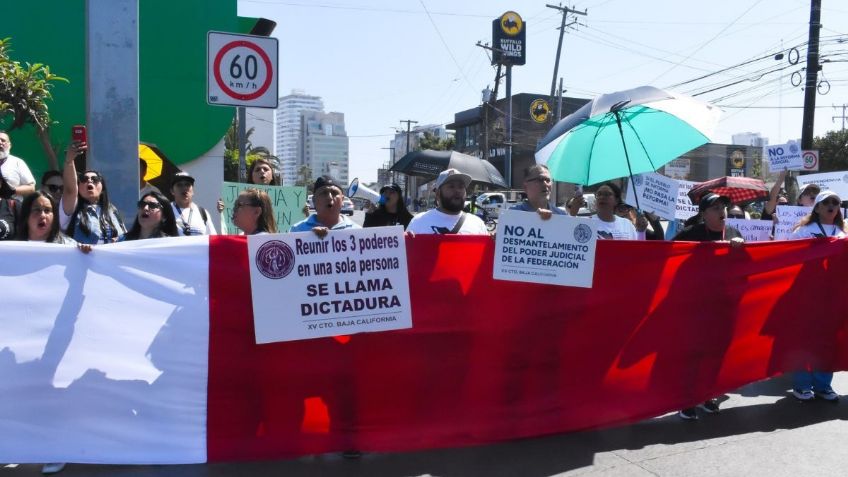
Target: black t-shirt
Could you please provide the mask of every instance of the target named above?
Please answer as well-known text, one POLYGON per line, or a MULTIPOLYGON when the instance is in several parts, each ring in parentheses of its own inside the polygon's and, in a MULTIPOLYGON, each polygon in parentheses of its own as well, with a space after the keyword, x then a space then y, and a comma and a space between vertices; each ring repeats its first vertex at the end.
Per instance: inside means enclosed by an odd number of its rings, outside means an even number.
POLYGON ((730 240, 734 238, 742 238, 741 234, 735 227, 729 226, 725 226, 724 234, 709 230, 704 223, 699 223, 685 228, 676 235, 672 240, 679 241, 691 241, 706 242, 713 241, 730 240))
POLYGON ((388 211, 381 207, 374 211, 375 212, 366 213, 363 225, 363 228, 384 226, 401 225, 406 229, 413 216, 408 211, 404 210, 394 214, 389 213, 388 211))

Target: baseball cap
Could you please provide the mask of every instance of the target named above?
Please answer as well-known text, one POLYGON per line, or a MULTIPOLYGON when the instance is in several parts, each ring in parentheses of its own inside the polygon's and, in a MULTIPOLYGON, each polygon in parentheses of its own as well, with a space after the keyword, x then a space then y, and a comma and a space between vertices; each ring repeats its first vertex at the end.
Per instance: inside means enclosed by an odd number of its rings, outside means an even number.
POLYGON ((460 179, 463 183, 466 188, 469 186, 472 180, 470 176, 459 171, 455 169, 447 169, 439 174, 435 182, 435 188, 437 189, 449 180, 456 179, 460 179))
POLYGON ((390 184, 389 184, 382 186, 379 190, 379 194, 381 195, 388 190, 393 190, 397 192, 398 194, 403 195, 402 189, 401 188, 398 184, 394 183, 390 184))
POLYGON ((188 172, 181 171, 175 174, 172 179, 171 184, 172 186, 180 182, 188 182, 193 185, 195 182, 195 178, 191 176, 188 172))
POLYGON ((809 183, 799 188, 799 196, 808 193, 811 195, 817 195, 822 191, 819 185, 813 183, 809 183))
POLYGON ((721 196, 717 194, 711 192, 704 195, 701 199, 699 203, 699 211, 703 211, 714 205, 715 203, 720 201, 723 202, 726 207, 731 205, 731 199, 726 196, 721 196))
POLYGON ((335 187, 341 190, 341 188, 331 176, 327 175, 322 175, 315 180, 314 184, 313 191, 317 191, 324 187, 335 187))
POLYGON ((838 195, 834 191, 830 190, 825 190, 817 194, 815 199, 814 206, 825 200, 830 197, 835 197, 841 201, 838 195))

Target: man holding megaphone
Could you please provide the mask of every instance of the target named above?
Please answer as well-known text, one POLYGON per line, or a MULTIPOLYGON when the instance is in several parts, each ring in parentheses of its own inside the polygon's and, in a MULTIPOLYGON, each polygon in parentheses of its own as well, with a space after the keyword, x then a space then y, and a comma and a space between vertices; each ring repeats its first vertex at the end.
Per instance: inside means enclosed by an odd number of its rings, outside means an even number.
POLYGON ((378 208, 372 212, 366 213, 363 225, 363 227, 375 227, 384 226, 401 225, 406 229, 413 216, 407 209, 402 194, 402 189, 395 183, 381 187, 377 202, 378 208))

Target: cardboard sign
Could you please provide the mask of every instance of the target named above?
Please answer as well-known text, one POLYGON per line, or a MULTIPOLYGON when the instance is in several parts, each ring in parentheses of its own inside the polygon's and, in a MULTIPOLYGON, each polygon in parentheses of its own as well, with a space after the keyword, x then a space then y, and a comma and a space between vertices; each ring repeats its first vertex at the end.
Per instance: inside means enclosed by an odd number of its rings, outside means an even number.
POLYGON ((281 234, 252 235, 248 237, 248 251, 256 343, 265 343, 409 328, 412 326, 405 244, 402 226, 331 231, 322 239, 312 232, 281 234))
POLYGON ((802 156, 801 146, 797 143, 793 141, 786 144, 768 146, 764 147, 764 151, 763 156, 767 159, 770 171, 795 170, 802 170, 804 167, 804 159, 802 156))
POLYGON ((745 242, 754 242, 771 241, 772 228, 774 224, 772 220, 753 220, 729 218, 725 221, 727 225, 735 227, 742 235, 745 242))
POLYGON ((302 212, 307 196, 305 187, 285 186, 278 186, 224 182, 222 188, 221 197, 225 206, 222 218, 222 234, 237 234, 240 230, 232 223, 233 207, 240 192, 249 188, 255 188, 266 192, 269 196, 273 208, 278 231, 282 233, 288 232, 292 225, 306 218, 302 212))
POLYGON ((548 220, 542 220, 537 213, 509 210, 501 214, 497 229, 493 275, 493 279, 592 288, 597 232, 593 221, 564 215, 554 215, 548 220))
POLYGON ((799 188, 807 184, 812 183, 819 185, 822 190, 831 190, 844 200, 848 199, 848 171, 833 172, 802 175, 798 176, 797 180, 799 188))
POLYGON ((636 207, 638 198, 638 204, 641 210, 651 212, 665 219, 672 220, 676 217, 676 205, 678 194, 678 181, 655 173, 633 175, 632 181, 627 181, 628 187, 625 202, 636 207))
POLYGON ((812 211, 812 207, 800 206, 778 205, 776 209, 775 215, 778 219, 778 223, 775 227, 774 240, 788 240, 794 227, 801 219, 812 211))

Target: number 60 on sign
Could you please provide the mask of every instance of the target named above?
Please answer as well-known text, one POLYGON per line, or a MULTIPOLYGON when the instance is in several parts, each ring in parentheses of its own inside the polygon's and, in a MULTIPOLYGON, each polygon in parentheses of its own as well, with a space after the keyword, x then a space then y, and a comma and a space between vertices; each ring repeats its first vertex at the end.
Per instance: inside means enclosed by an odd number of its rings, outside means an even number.
POLYGON ((214 105, 243 106, 269 108, 276 108, 278 104, 278 77, 277 62, 278 42, 276 38, 215 32, 208 32, 208 55, 207 102, 214 105))

